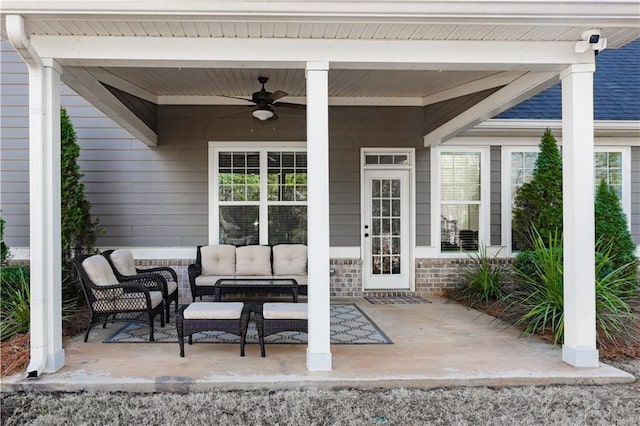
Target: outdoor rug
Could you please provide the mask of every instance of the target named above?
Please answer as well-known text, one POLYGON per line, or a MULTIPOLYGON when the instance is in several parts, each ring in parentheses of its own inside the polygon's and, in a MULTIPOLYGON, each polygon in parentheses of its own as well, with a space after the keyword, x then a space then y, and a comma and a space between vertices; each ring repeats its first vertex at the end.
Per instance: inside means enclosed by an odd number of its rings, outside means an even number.
POLYGON ((420 296, 414 295, 416 296, 393 296, 385 297, 365 296, 366 300, 373 304, 412 304, 431 303, 430 301, 420 296))
MULTIPOLYGON (((330 338, 331 344, 393 344, 391 340, 356 304, 330 304, 330 338)), ((142 323, 130 322, 118 330, 103 342, 108 343, 149 343, 149 330, 147 325, 142 323)), ((193 342, 220 343, 239 343, 239 337, 225 332, 215 331, 207 331, 193 334, 193 342)), ((171 323, 162 328, 157 320, 154 326, 154 333, 155 343, 178 343, 178 337, 173 314, 171 323)), ((265 337, 265 342, 271 344, 307 344, 307 334, 298 332, 283 332, 265 337)), ((258 338, 255 324, 252 320, 249 325, 247 336, 247 343, 258 343, 258 338)))

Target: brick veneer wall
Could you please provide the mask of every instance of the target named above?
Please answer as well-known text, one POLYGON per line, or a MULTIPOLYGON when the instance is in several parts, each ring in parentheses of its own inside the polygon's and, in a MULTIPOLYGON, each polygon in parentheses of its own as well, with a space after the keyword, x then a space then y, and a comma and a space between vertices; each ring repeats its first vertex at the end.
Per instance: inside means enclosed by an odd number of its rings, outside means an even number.
MULTIPOLYGON (((448 290, 462 285, 464 271, 473 261, 469 259, 416 259, 415 266, 415 292, 399 291, 362 291, 362 261, 358 258, 341 258, 330 260, 330 267, 332 271, 330 275, 330 297, 392 296, 404 296, 408 294, 424 296, 443 295, 448 290)), ((170 266, 177 272, 180 300, 187 302, 192 301, 187 269, 189 264, 194 263, 196 260, 182 259, 164 259, 162 260, 136 260, 136 266, 142 268, 160 266, 170 266)), ((504 282, 512 282, 511 268, 504 268, 504 282)), ((511 264, 512 259, 496 259, 492 262, 507 265, 511 264)), ((29 261, 12 261, 11 264, 23 264, 28 266, 29 261)))
MULTIPOLYGON (((469 268, 473 261, 472 259, 432 259, 424 258, 422 259, 416 259, 415 282, 415 293, 422 296, 443 295, 448 291, 463 285, 465 271, 469 268)), ((504 265, 503 282, 513 283, 513 277, 509 266, 512 262, 512 259, 493 259, 492 262, 504 265)))

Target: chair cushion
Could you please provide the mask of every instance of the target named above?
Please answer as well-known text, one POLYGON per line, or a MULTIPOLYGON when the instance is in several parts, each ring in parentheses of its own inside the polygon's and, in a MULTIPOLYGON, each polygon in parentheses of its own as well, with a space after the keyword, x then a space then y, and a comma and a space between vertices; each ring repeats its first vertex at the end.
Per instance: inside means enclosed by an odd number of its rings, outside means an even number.
POLYGON ((307 249, 306 245, 298 244, 282 244, 273 246, 273 271, 274 275, 307 275, 307 249))
POLYGON ((183 311, 183 319, 240 319, 244 304, 241 302, 193 302, 183 311))
POLYGON ((109 256, 112 262, 116 269, 121 275, 128 276, 136 275, 137 273, 132 253, 126 249, 119 249, 112 252, 109 256))
POLYGON ((168 281, 167 284, 168 293, 169 295, 176 291, 178 287, 177 283, 174 281, 168 281))
MULTIPOLYGON (((146 300, 143 292, 134 292, 130 293, 126 293, 115 299, 109 300, 101 300, 93 303, 94 311, 99 312, 117 311, 121 312, 126 311, 139 311, 148 309, 147 308, 146 300)), ((161 291, 151 291, 149 292, 152 308, 154 308, 161 304, 163 300, 161 291)))
POLYGON ((204 246, 200 248, 202 272, 203 275, 234 275, 236 267, 236 250, 235 246, 229 245, 214 245, 210 246, 204 246))
POLYGON ((245 246, 236 248, 236 266, 235 275, 245 275, 249 276, 256 275, 266 275, 268 276, 272 274, 271 267, 271 248, 267 246, 251 245, 253 246, 245 246))
MULTIPOLYGON (((82 262, 82 266, 93 284, 97 286, 110 286, 119 284, 119 283, 108 262, 102 255, 95 255, 87 258, 82 262)), ((116 297, 124 292, 121 288, 116 290, 108 290, 104 291, 96 290, 92 291, 97 299, 100 299, 116 297)))
POLYGON ((300 320, 308 319, 308 303, 263 303, 263 318, 266 319, 302 319, 300 320))

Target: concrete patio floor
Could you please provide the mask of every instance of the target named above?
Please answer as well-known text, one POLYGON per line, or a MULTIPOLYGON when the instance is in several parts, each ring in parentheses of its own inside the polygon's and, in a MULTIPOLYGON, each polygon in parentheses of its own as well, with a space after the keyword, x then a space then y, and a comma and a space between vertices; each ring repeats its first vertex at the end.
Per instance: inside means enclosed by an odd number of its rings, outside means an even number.
MULTIPOLYGON (((602 363, 599 368, 574 368, 562 362, 560 348, 535 337, 519 337, 518 331, 486 315, 440 298, 431 298, 431 304, 402 304, 374 305, 363 299, 332 300, 332 302, 354 302, 394 341, 393 345, 332 345, 333 368, 332 372, 309 372, 306 367, 306 345, 268 345, 266 358, 260 358, 258 345, 248 345, 245 358, 240 358, 238 345, 200 343, 185 347, 186 357, 180 359, 178 345, 165 343, 130 343, 106 344, 102 341, 122 324, 112 324, 105 330, 98 326, 91 332, 88 343, 84 343, 81 335, 70 339, 65 346, 66 365, 56 373, 42 375, 34 380, 18 375, 2 379, 2 391, 85 391, 170 392, 204 391, 214 388, 245 389, 316 387, 331 388, 352 387, 356 388, 478 386, 629 383, 635 380, 632 375, 602 363)), ((172 315, 170 327, 176 326, 172 315)))

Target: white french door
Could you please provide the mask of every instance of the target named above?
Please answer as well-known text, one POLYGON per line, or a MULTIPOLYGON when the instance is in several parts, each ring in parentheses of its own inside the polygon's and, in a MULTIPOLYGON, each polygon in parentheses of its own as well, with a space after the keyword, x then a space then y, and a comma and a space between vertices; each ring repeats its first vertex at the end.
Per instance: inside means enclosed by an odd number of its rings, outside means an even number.
POLYGON ((364 169, 363 210, 364 214, 362 226, 363 280, 365 290, 379 290, 388 289, 393 290, 410 289, 411 280, 410 207, 410 171, 403 169, 388 170, 380 169, 364 169))

